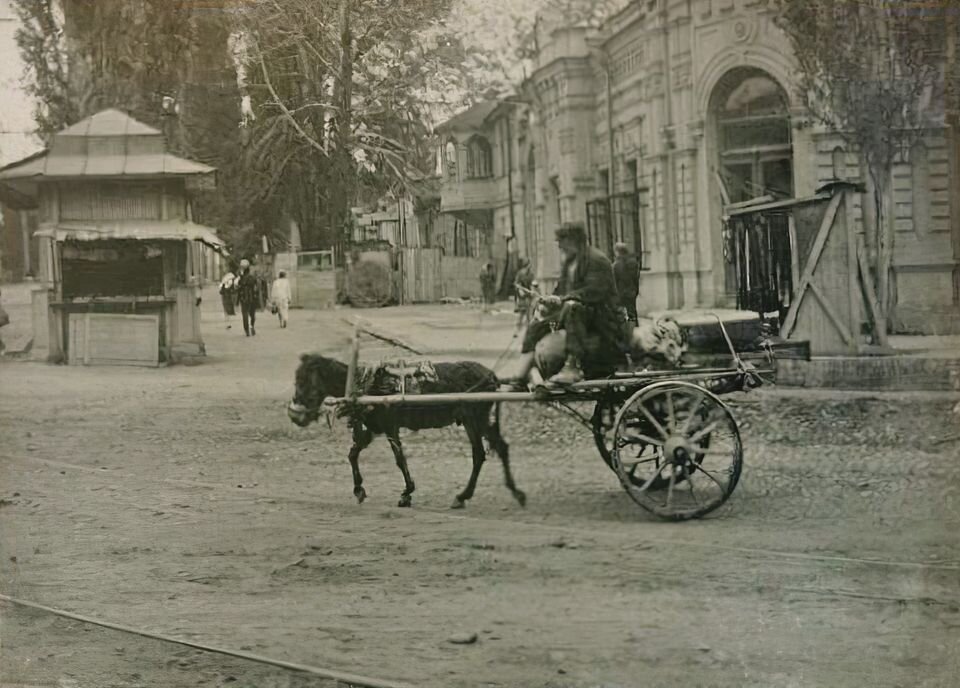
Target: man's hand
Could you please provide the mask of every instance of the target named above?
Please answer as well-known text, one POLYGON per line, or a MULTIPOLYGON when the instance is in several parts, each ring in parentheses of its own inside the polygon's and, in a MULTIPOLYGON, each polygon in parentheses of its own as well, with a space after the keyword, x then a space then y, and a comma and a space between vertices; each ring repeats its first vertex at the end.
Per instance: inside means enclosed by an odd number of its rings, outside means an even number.
POLYGON ((545 305, 555 307, 560 306, 564 299, 562 297, 554 295, 541 296, 541 300, 545 305))

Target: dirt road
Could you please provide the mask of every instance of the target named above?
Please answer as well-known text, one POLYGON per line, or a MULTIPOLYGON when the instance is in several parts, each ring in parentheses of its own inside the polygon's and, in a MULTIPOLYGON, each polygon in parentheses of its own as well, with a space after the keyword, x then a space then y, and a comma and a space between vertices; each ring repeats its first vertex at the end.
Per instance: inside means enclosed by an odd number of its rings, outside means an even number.
MULTIPOLYGON (((960 669, 960 609, 958 417, 951 401, 919 398, 851 399, 757 395, 733 400, 747 445, 744 478, 727 506, 706 520, 672 525, 647 517, 629 500, 597 456, 589 433, 547 409, 527 405, 508 408, 504 431, 511 444, 515 477, 530 499, 524 510, 510 498, 495 461, 485 467, 474 499, 463 513, 446 509, 470 472, 466 437, 456 428, 406 437, 416 489, 413 510, 395 507, 403 485, 386 442, 377 441, 361 458, 369 500, 359 507, 352 497, 345 427, 296 429, 284 415, 299 351, 342 347, 346 333, 337 316, 320 314, 282 331, 265 322, 254 339, 213 327, 208 330, 209 362, 165 369, 90 369, 0 361, 0 593, 155 632, 291 661, 429 687, 507 686, 565 688, 656 686, 953 686, 960 669), (458 634, 477 634, 473 644, 450 643, 458 634)), ((0 685, 101 686, 332 686, 326 682, 0 604, 0 685)))

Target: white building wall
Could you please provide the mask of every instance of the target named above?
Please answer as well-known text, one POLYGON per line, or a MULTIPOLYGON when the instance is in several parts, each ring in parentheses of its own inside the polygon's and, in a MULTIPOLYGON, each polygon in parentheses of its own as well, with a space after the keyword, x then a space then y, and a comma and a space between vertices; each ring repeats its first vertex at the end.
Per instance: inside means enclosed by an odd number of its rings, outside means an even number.
POLYGON ((43 143, 32 133, 35 127, 33 119, 33 101, 28 95, 23 85, 24 66, 15 41, 15 33, 19 25, 19 20, 12 6, 11 0, 0 0, 0 104, 0 166, 19 160, 41 149, 43 143))

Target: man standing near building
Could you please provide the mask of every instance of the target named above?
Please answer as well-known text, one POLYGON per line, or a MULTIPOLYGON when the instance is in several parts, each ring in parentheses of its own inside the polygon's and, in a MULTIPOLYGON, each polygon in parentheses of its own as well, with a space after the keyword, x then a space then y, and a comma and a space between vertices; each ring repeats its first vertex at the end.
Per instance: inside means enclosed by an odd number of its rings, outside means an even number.
POLYGON ((619 242, 614 247, 615 254, 614 271, 617 290, 621 306, 625 308, 629 319, 634 325, 638 325, 638 316, 636 304, 639 291, 639 265, 637 259, 629 251, 625 243, 619 242))
POLYGON ((287 326, 291 296, 290 284, 286 276, 285 271, 280 271, 271 288, 271 299, 277 310, 281 328, 286 328, 287 326))
POLYGON ((495 301, 496 291, 496 273, 491 262, 486 262, 481 270, 479 278, 484 306, 484 311, 489 311, 495 301))
POLYGON ((240 275, 237 288, 243 326, 246 336, 255 336, 255 329, 256 311, 259 306, 259 293, 257 277, 251 271, 250 262, 244 258, 240 263, 240 275))

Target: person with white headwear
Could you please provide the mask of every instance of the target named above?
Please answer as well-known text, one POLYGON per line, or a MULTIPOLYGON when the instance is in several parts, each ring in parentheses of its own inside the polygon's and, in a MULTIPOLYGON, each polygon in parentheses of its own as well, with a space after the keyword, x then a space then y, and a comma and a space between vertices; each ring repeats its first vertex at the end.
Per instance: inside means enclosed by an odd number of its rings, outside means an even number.
POLYGON ((226 329, 231 329, 233 320, 236 314, 235 308, 236 302, 236 297, 237 277, 232 270, 228 268, 227 272, 223 276, 219 286, 219 290, 226 323, 226 329))

